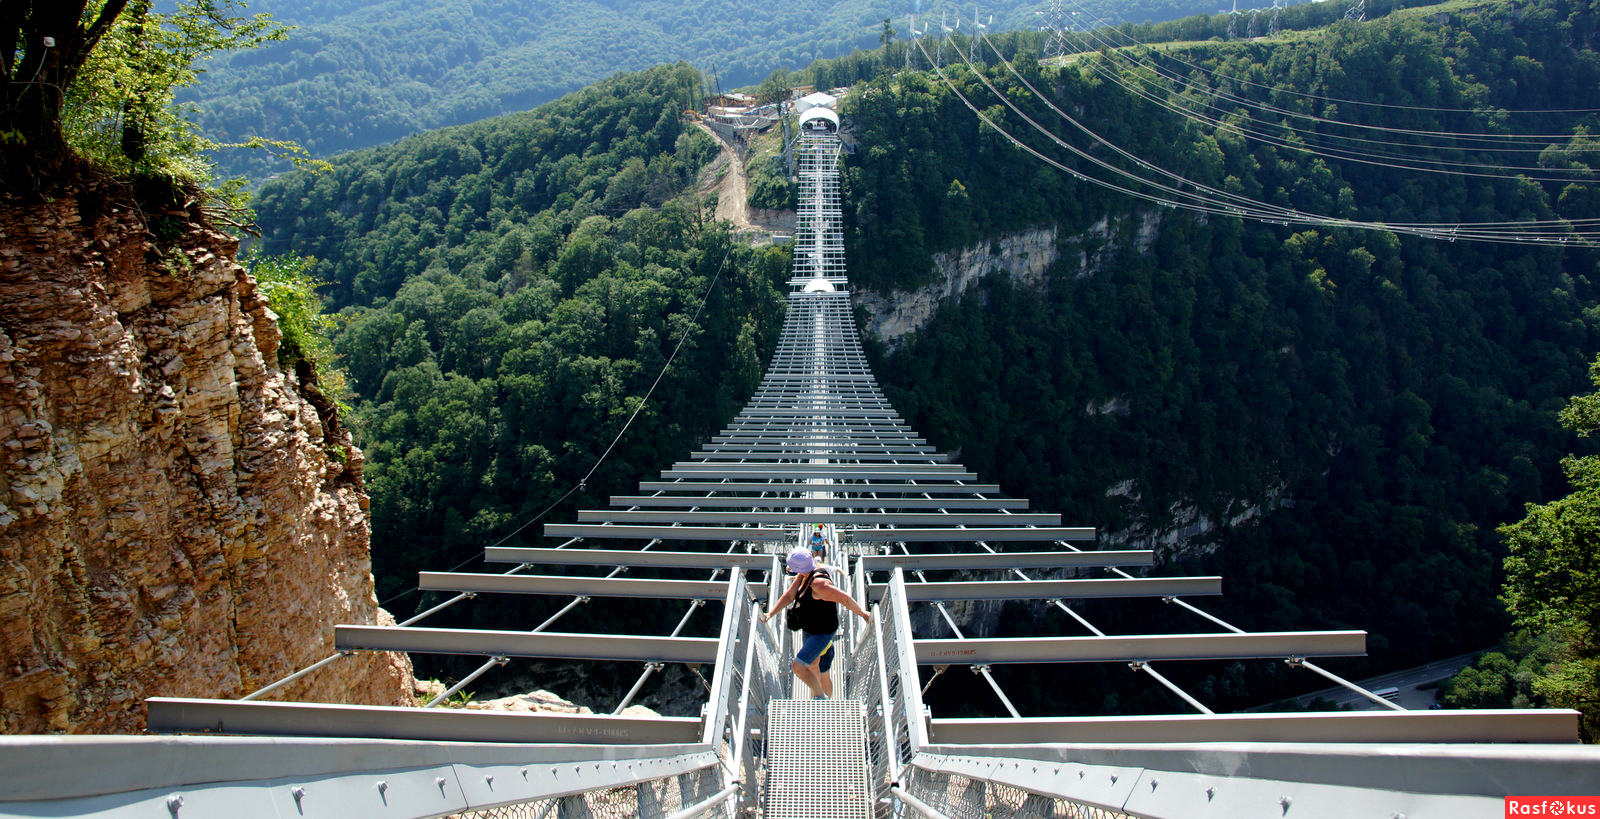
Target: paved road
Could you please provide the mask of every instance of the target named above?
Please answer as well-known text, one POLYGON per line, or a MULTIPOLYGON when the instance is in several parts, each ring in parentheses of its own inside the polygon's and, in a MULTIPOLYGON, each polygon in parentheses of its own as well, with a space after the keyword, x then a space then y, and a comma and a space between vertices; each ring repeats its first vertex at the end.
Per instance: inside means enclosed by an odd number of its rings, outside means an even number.
MULTIPOLYGON (((1474 661, 1486 649, 1355 682, 1369 691, 1388 687, 1400 688, 1400 693, 1394 701, 1399 705, 1410 710, 1427 709, 1436 701, 1437 689, 1419 690, 1417 686, 1449 678, 1474 661)), ((1353 706, 1355 710, 1383 710, 1381 706, 1341 686, 1337 686, 1293 698, 1301 706, 1306 706, 1319 697, 1336 704, 1353 706)))

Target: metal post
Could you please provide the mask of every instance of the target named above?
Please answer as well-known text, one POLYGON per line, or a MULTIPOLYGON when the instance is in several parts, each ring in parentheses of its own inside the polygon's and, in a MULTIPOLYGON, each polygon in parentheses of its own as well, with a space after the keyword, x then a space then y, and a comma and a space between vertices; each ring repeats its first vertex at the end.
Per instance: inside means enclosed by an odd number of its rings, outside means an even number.
MULTIPOLYGON (((884 752, 887 763, 887 770, 889 781, 898 782, 901 768, 899 758, 898 735, 894 715, 894 703, 889 694, 886 651, 890 650, 885 639, 883 617, 875 618, 872 628, 876 644, 876 659, 878 667, 879 689, 878 694, 882 705, 884 725, 884 752)), ((902 699, 900 708, 904 709, 904 700, 902 699)), ((887 608, 892 611, 892 605, 879 609, 887 608)))
POLYGON ((1355 692, 1376 703, 1392 710, 1403 711, 1408 710, 1365 689, 1334 674, 1325 670, 1302 658, 1289 658, 1288 661, 1291 666, 1298 666, 1306 668, 1337 683, 1355 692))
POLYGON ((742 569, 735 569, 730 579, 723 620, 720 632, 721 643, 709 699, 709 712, 706 722, 703 742, 715 745, 720 742, 726 722, 727 703, 730 696, 733 673, 731 652, 734 650, 741 620, 747 619, 742 605, 745 595, 745 577, 742 569))
POLYGON ((241 698, 242 701, 254 700, 261 696, 302 678, 330 664, 334 661, 353 652, 338 652, 316 663, 241 698))
MULTIPOLYGON (((755 782, 754 766, 751 759, 747 759, 749 752, 749 720, 753 684, 756 677, 756 651, 758 619, 742 615, 737 622, 746 639, 746 648, 743 663, 743 683, 738 699, 736 724, 733 743, 728 757, 738 766, 740 782, 755 782)), ((753 802, 756 795, 753 786, 746 795, 753 802)))
POLYGON ((508 661, 508 657, 502 656, 495 656, 466 677, 427 703, 423 708, 433 708, 450 697, 483 674, 492 668, 505 665, 508 661))
POLYGON ((894 619, 894 631, 892 643, 899 656, 901 683, 901 700, 906 711, 909 737, 912 753, 927 744, 927 735, 919 684, 908 605, 906 600, 904 574, 903 569, 896 568, 890 580, 891 615, 894 619))
POLYGON ((913 796, 897 784, 890 787, 890 792, 897 798, 920 814, 928 819, 948 819, 945 815, 940 813, 919 799, 913 796))
MULTIPOLYGON (((971 666, 973 672, 981 675, 996 694, 1012 717, 1021 718, 1020 714, 992 676, 989 666, 985 665, 975 665, 971 666)), ((942 601, 935 601, 935 606, 957 639, 964 639, 964 635, 955 622, 942 601)), ((915 570, 920 582, 928 582, 923 571, 915 570)), ((901 542, 900 547, 905 554, 910 554, 909 549, 901 542)))

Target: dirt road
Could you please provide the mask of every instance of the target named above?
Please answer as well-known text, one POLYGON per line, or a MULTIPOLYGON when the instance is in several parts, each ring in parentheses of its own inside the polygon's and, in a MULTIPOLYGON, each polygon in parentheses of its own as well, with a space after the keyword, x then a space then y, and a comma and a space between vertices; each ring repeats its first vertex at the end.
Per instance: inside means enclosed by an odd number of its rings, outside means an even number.
POLYGON ((761 211, 759 216, 752 214, 748 204, 748 183, 746 167, 736 150, 702 122, 695 122, 696 126, 718 141, 722 154, 707 168, 706 176, 718 181, 701 186, 701 193, 717 192, 718 202, 715 218, 732 221, 737 231, 784 235, 792 234, 794 230, 794 215, 792 211, 761 211))
POLYGON ((721 177, 715 188, 718 198, 715 218, 731 220, 740 230, 755 229, 749 219, 746 172, 744 164, 734 149, 702 122, 695 122, 696 126, 716 140, 721 149, 721 155, 710 167, 712 173, 720 173, 721 177))

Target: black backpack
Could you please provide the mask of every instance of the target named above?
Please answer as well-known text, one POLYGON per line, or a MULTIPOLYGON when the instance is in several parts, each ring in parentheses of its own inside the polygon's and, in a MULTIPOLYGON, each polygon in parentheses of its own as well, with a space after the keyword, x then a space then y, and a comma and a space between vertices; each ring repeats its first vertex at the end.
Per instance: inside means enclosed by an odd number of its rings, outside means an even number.
MULTIPOLYGON (((785 611, 785 624, 789 631, 799 631, 815 625, 813 621, 819 616, 824 617, 824 624, 829 618, 830 612, 818 611, 816 607, 833 604, 818 599, 812 596, 802 601, 802 595, 809 591, 813 582, 819 575, 826 578, 831 577, 826 568, 818 567, 806 579, 797 590, 795 599, 785 611)), ((830 633, 837 629, 836 621, 834 627, 825 629, 811 628, 811 633, 830 633)))
POLYGON ((784 621, 786 628, 790 631, 800 631, 804 625, 801 610, 800 594, 808 589, 815 578, 814 570, 805 580, 797 591, 795 598, 786 609, 784 615, 784 621))

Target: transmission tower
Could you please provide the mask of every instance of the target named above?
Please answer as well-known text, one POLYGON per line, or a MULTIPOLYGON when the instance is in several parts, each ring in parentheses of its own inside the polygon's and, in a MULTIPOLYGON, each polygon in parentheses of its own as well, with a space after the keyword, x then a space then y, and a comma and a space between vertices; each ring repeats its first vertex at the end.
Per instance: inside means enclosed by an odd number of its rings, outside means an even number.
POLYGON ((1042 29, 1050 33, 1044 49, 1044 55, 1046 59, 1065 56, 1068 52, 1064 29, 1065 23, 1062 5, 1062 0, 1052 0, 1051 9, 1047 17, 1044 12, 1035 12, 1046 19, 1042 29))
POLYGON ((1227 39, 1231 41, 1237 38, 1237 20, 1240 13, 1237 8, 1237 0, 1233 0, 1231 11, 1229 13, 1229 23, 1227 35, 1227 39))
POLYGON ((1259 14, 1259 9, 1251 9, 1248 21, 1248 30, 1247 39, 1253 39, 1258 36, 1257 25, 1259 14))
MULTIPOLYGON (((969 43, 969 52, 968 56, 969 62, 975 63, 979 61, 980 50, 979 45, 979 39, 983 30, 987 28, 988 24, 979 21, 979 12, 975 6, 973 23, 969 43)), ((989 15, 989 22, 992 23, 993 16, 989 15)))
POLYGON ((1365 17, 1365 4, 1364 0, 1352 0, 1351 4, 1344 15, 1345 19, 1353 20, 1359 22, 1364 21, 1365 17))
POLYGON ((941 11, 941 33, 937 47, 935 61, 937 67, 942 67, 944 64, 944 53, 945 43, 952 29, 946 23, 946 13, 941 11))
POLYGON ((1280 30, 1280 16, 1282 8, 1282 4, 1281 0, 1274 0, 1272 14, 1269 26, 1269 36, 1276 36, 1280 30))
POLYGON ((908 72, 915 69, 913 55, 915 41, 919 34, 915 27, 915 14, 908 16, 908 36, 909 42, 906 43, 905 54, 905 68, 908 72))

